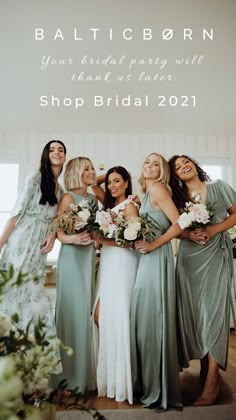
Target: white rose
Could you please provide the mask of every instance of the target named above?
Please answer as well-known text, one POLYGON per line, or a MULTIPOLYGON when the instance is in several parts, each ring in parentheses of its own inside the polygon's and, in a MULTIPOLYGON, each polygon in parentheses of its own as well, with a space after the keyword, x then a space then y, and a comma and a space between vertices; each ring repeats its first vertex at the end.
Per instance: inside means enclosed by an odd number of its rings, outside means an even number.
POLYGON ((88 207, 88 201, 84 199, 79 202, 79 206, 82 208, 84 208, 88 207))
POLYGON ((96 213, 96 218, 95 222, 99 224, 100 226, 103 225, 107 225, 111 223, 112 223, 112 218, 110 213, 103 210, 99 211, 99 209, 96 213))
POLYGON ((89 210, 87 209, 85 209, 80 211, 79 210, 78 215, 81 219, 81 220, 85 222, 86 221, 87 221, 91 214, 89 210))
POLYGON ((132 221, 128 223, 128 228, 130 228, 136 231, 137 232, 139 232, 141 228, 141 223, 138 221, 133 221, 132 223, 132 221))
POLYGON ((114 224, 110 224, 108 230, 108 238, 111 239, 114 237, 114 233, 117 229, 117 226, 114 224))
POLYGON ((200 204, 196 204, 194 207, 194 212, 196 221, 200 223, 207 224, 209 222, 210 218, 209 213, 205 206, 206 205, 200 204))
POLYGON ((191 212, 187 213, 182 213, 178 219, 178 221, 177 221, 181 229, 185 229, 189 227, 194 220, 195 222, 195 218, 193 213, 191 212))
POLYGON ((137 230, 133 229, 129 227, 127 227, 124 231, 124 238, 129 241, 135 240, 137 237, 137 230))

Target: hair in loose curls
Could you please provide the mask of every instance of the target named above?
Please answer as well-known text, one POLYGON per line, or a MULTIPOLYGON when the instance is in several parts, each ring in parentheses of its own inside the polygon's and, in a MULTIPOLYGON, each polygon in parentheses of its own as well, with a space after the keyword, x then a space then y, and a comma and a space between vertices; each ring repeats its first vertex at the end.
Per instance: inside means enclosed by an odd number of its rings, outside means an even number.
POLYGON ((180 158, 184 158, 188 160, 193 163, 197 171, 200 181, 206 181, 210 180, 210 178, 207 174, 199 165, 194 159, 186 155, 175 155, 169 159, 168 164, 169 162, 170 172, 170 185, 172 189, 173 193, 173 200, 177 208, 180 209, 185 207, 185 203, 192 200, 188 193, 188 191, 187 187, 183 181, 182 180, 180 181, 176 174, 176 169, 175 164, 176 160, 180 158))
MULTIPOLYGON (((164 157, 160 154, 153 152, 148 155, 143 164, 142 168, 142 170, 146 161, 151 155, 155 155, 159 158, 160 172, 159 176, 156 180, 156 182, 161 182, 172 195, 172 192, 169 183, 170 175, 170 171, 168 163, 164 157)), ((140 185, 140 188, 142 193, 146 193, 146 180, 143 175, 143 170, 142 173, 139 178, 138 181, 140 185)))
MULTIPOLYGON (((45 146, 42 153, 41 157, 40 166, 41 180, 40 187, 42 195, 40 199, 39 204, 46 205, 47 201, 50 206, 54 206, 57 202, 57 198, 55 192, 56 183, 55 182, 55 176, 52 170, 50 161, 49 156, 50 151, 50 147, 52 143, 59 143, 63 148, 66 155, 66 148, 63 142, 59 140, 50 140, 45 146)), ((62 172, 62 167, 61 170, 62 172)))
POLYGON ((111 173, 116 173, 120 175, 123 179, 123 180, 128 182, 128 185, 125 191, 125 195, 127 199, 129 197, 128 196, 132 194, 132 187, 131 178, 128 172, 124 167, 120 166, 116 166, 109 169, 106 174, 105 181, 105 191, 104 208, 107 209, 112 209, 115 205, 115 198, 113 198, 108 189, 108 178, 111 173))

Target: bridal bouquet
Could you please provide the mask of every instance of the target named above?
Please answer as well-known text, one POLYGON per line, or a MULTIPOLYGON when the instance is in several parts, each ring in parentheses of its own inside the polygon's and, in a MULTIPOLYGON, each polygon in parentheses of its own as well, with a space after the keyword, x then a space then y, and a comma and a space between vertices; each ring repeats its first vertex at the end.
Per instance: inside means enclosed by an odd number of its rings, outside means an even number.
POLYGON ((97 210, 95 223, 99 224, 98 225, 98 232, 104 237, 110 239, 114 239, 116 243, 120 246, 131 246, 135 241, 139 239, 143 239, 147 237, 151 238, 154 237, 154 230, 152 225, 147 216, 141 217, 138 216, 129 218, 129 220, 125 220, 122 212, 116 214, 109 210, 106 211, 102 210, 98 212, 97 210))
POLYGON ((181 229, 193 230, 197 228, 205 229, 206 225, 213 220, 213 208, 207 204, 200 204, 201 195, 195 192, 192 192, 193 202, 185 202, 185 208, 181 210, 181 214, 178 219, 178 223, 181 229))
POLYGON ((60 230, 64 231, 67 234, 73 234, 78 233, 84 230, 92 231, 95 219, 97 208, 96 204, 92 202, 92 203, 87 200, 83 200, 77 205, 71 204, 68 209, 58 214, 58 216, 53 220, 52 229, 54 233, 60 230))

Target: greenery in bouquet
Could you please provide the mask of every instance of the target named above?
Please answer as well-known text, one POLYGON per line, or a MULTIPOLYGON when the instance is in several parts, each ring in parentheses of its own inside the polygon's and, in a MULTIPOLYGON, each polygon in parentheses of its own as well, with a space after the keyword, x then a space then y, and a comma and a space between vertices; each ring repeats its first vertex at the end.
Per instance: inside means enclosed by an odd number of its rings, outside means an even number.
MULTIPOLYGON (((55 356, 55 341, 67 352, 68 356, 73 353, 72 349, 66 347, 58 340, 54 337, 48 337, 46 325, 39 319, 37 323, 33 326, 33 334, 28 334, 32 327, 30 322, 25 329, 19 328, 19 317, 15 313, 10 320, 0 314, 0 420, 17 420, 21 419, 34 420, 51 420, 55 419, 55 403, 69 409, 74 408, 90 412, 93 417, 101 420, 105 417, 95 410, 86 408, 85 402, 81 402, 81 395, 78 389, 70 390, 69 400, 65 391, 67 388, 67 384, 66 380, 61 381, 57 389, 50 390, 47 387, 49 378, 60 362, 60 359, 55 356)), ((20 287, 23 282, 34 281, 38 281, 38 279, 29 275, 15 272, 12 265, 7 272, 0 271, 0 299, 4 298, 4 292, 6 287, 20 287)))
POLYGON ((68 234, 73 234, 78 233, 84 230, 90 232, 94 230, 94 224, 96 216, 97 206, 94 202, 90 202, 84 199, 77 205, 71 204, 68 209, 60 213, 58 213, 57 217, 53 220, 52 231, 56 233, 57 231, 61 230, 68 234))
POLYGON ((124 216, 122 212, 115 213, 110 210, 105 211, 101 210, 97 211, 95 223, 97 223, 98 227, 98 231, 100 235, 106 238, 110 239, 114 239, 116 243, 120 246, 132 246, 136 240, 143 239, 148 239, 150 240, 155 237, 154 228, 152 224, 147 215, 143 216, 144 217, 137 216, 129 218, 129 220, 125 220, 124 216))
POLYGON ((201 198, 200 194, 196 192, 192 192, 192 197, 193 201, 185 202, 185 209, 180 209, 181 214, 178 219, 178 223, 181 229, 192 230, 199 228, 201 229, 205 229, 206 225, 214 221, 214 204, 210 205, 209 203, 203 204, 200 203, 201 198))
POLYGON ((236 250, 236 225, 234 226, 228 230, 228 232, 232 241, 233 245, 233 249, 234 247, 236 250))

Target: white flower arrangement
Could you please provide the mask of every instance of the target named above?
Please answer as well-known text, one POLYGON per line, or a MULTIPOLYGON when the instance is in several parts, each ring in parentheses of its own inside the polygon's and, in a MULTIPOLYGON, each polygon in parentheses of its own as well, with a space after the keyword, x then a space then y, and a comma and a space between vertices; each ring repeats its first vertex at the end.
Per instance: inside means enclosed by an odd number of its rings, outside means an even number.
POLYGON ((201 204, 200 202, 201 198, 200 194, 194 191, 192 194, 193 202, 185 202, 185 208, 181 210, 181 214, 177 221, 181 229, 193 230, 197 228, 205 228, 207 224, 213 221, 213 207, 206 204, 201 204))
POLYGON ((88 202, 89 201, 84 199, 77 205, 72 203, 67 210, 62 212, 58 213, 57 217, 53 220, 52 229, 53 232, 56 232, 60 230, 64 231, 67 234, 73 234, 81 232, 85 229, 91 231, 94 224, 97 207, 94 203, 88 202))
POLYGON ((128 220, 125 219, 122 211, 117 214, 109 210, 106 211, 102 210, 97 210, 95 222, 98 226, 98 230, 99 234, 106 238, 110 239, 114 239, 116 243, 120 246, 131 246, 136 240, 145 238, 146 237, 152 238, 154 236, 153 227, 151 222, 147 216, 143 217, 132 217, 128 220))

